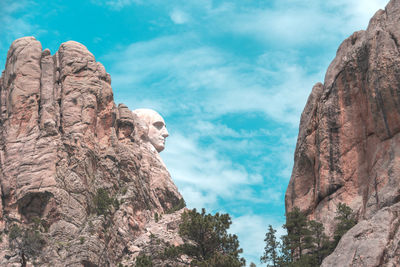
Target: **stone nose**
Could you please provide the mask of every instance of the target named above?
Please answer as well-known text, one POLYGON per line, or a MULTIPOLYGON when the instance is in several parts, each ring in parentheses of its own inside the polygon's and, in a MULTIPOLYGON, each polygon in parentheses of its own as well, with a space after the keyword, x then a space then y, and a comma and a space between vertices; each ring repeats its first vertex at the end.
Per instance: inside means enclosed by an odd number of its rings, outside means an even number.
POLYGON ((169 136, 169 134, 166 128, 167 127, 163 127, 162 134, 163 137, 165 138, 169 136))

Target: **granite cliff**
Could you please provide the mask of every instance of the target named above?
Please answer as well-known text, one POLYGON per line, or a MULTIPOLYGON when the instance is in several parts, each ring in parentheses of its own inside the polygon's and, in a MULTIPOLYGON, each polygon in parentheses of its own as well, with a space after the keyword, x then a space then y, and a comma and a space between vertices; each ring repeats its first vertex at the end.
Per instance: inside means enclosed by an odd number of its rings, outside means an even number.
POLYGON ((2 234, 0 245, 0 266, 30 266, 33 262, 41 266, 116 266, 120 263, 131 266, 141 251, 151 252, 151 237, 156 237, 168 242, 178 244, 182 242, 177 234, 177 221, 180 216, 183 200, 157 152, 143 137, 143 126, 136 116, 124 105, 115 106, 110 76, 84 45, 71 41, 63 43, 53 56, 48 49, 43 50, 39 41, 32 37, 24 37, 13 42, 8 52, 5 70, 0 79, 0 230, 2 234), (163 216, 160 220, 154 221, 155 213, 163 216))
POLYGON ((328 234, 332 234, 335 224, 334 218, 338 203, 345 203, 356 212, 359 223, 344 236, 333 254, 326 258, 322 266, 397 266, 400 262, 400 223, 399 219, 400 181, 400 0, 391 0, 384 10, 377 11, 365 31, 356 32, 341 44, 333 61, 327 71, 324 83, 317 83, 313 88, 301 117, 294 167, 285 198, 286 210, 291 211, 296 205, 310 217, 323 223, 328 234))

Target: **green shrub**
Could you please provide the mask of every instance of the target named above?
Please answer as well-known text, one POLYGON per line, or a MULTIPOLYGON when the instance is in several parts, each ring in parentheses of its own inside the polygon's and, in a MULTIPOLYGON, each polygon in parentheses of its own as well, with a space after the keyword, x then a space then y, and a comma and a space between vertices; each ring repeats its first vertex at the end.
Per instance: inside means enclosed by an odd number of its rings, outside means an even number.
POLYGON ((46 244, 46 242, 44 238, 41 233, 37 230, 33 230, 27 229, 24 234, 23 236, 22 245, 22 249, 25 255, 26 255, 31 258, 36 258, 41 252, 43 248, 46 244))
POLYGON ((136 259, 136 262, 135 266, 138 267, 153 267, 153 265, 152 261, 150 257, 144 254, 141 254, 143 255, 139 255, 136 259))
POLYGON ((185 199, 181 198, 176 205, 166 211, 165 213, 168 214, 174 213, 176 211, 180 210, 185 207, 186 207, 185 199))
POLYGON ((19 226, 15 224, 10 227, 9 234, 9 240, 10 248, 14 250, 14 249, 18 250, 20 254, 26 257, 31 259, 35 259, 41 252, 43 248, 46 244, 45 238, 44 237, 39 230, 35 229, 24 229, 19 227, 19 226))
POLYGON ((122 195, 125 195, 127 193, 128 189, 127 187, 123 187, 121 191, 122 195))
POLYGON ((113 199, 110 198, 108 192, 103 188, 99 188, 97 191, 95 196, 93 200, 94 202, 95 210, 98 216, 99 215, 106 215, 110 212, 111 206, 113 203, 113 199))
POLYGON ((22 235, 22 231, 20 227, 18 225, 14 224, 10 227, 9 234, 9 238, 10 242, 16 239, 22 235))

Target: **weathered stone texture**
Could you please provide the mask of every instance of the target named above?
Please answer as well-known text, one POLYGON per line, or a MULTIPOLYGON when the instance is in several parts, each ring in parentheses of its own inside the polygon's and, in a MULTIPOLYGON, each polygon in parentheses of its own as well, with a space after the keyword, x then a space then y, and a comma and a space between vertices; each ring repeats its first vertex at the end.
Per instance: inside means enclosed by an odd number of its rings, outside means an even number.
MULTIPOLYGON (((318 83, 313 89, 302 115, 296 150, 294 167, 285 198, 286 210, 290 211, 296 206, 307 213, 310 219, 316 219, 324 224, 328 234, 332 234, 335 226, 334 216, 339 202, 345 203, 357 213, 360 222, 344 239, 339 246, 343 248, 340 252, 336 252, 326 261, 324 266, 382 266, 382 250, 391 251, 397 246, 391 241, 394 236, 386 235, 397 225, 383 213, 390 213, 400 199, 400 40, 400 0, 391 0, 384 10, 377 10, 366 31, 356 32, 342 43, 337 52, 336 57, 330 65, 326 74, 324 84, 318 83), (372 229, 370 234, 356 236, 355 229, 360 233, 372 229), (360 236, 367 240, 369 244, 357 241, 360 236), (376 225, 386 219, 390 220, 380 226, 376 225), (378 248, 375 252, 373 243, 378 248), (332 265, 333 261, 340 264, 332 265)), ((393 258, 385 261, 385 265, 397 258, 393 258)))
POLYGON ((324 260, 322 267, 339 266, 343 267, 358 266, 367 267, 390 266, 398 266, 400 259, 400 217, 400 203, 381 209, 370 220, 363 220, 350 230, 343 236, 334 252, 324 260))
POLYGON ((337 202, 345 202, 358 212, 361 217, 367 217, 378 209, 396 202, 400 186, 396 170, 399 166, 399 146, 397 140, 400 129, 400 61, 398 40, 400 36, 400 13, 395 11, 400 4, 399 0, 393 0, 388 5, 385 11, 379 10, 372 19, 367 31, 357 32, 343 42, 327 72, 324 84, 317 84, 314 88, 302 116, 292 176, 286 195, 286 206, 289 211, 296 205, 315 218, 326 221, 331 220, 337 202))
MULTIPOLYGON (((71 41, 62 44, 58 52, 53 57, 48 49, 43 51, 40 43, 34 37, 24 37, 13 42, 7 56, 6 67, 0 79, 0 197, 0 230, 4 233, 0 246, 0 266, 10 266, 32 260, 9 247, 8 234, 13 223, 22 228, 32 227, 37 217, 44 221, 47 232, 42 233, 46 240, 46 245, 35 261, 42 266, 115 266, 122 261, 131 264, 140 251, 134 244, 137 237, 147 233, 146 227, 150 222, 154 226, 153 213, 162 214, 179 205, 181 197, 159 155, 141 138, 142 132, 135 131, 136 119, 125 105, 121 105, 117 108, 114 103, 110 76, 105 69, 82 44, 71 41), (98 215, 95 210, 96 206, 94 200, 98 189, 105 189, 114 202, 108 215, 98 215)), ((178 221, 178 215, 171 214, 178 221)))

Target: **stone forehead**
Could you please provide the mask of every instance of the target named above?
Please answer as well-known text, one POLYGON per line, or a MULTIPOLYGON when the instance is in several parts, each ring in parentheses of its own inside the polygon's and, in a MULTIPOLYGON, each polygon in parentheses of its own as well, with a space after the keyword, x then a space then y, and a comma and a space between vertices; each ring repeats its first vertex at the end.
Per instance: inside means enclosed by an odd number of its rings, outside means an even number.
POLYGON ((135 114, 141 119, 150 124, 156 121, 160 121, 164 122, 164 120, 160 114, 154 110, 150 109, 136 109, 132 111, 135 114))

